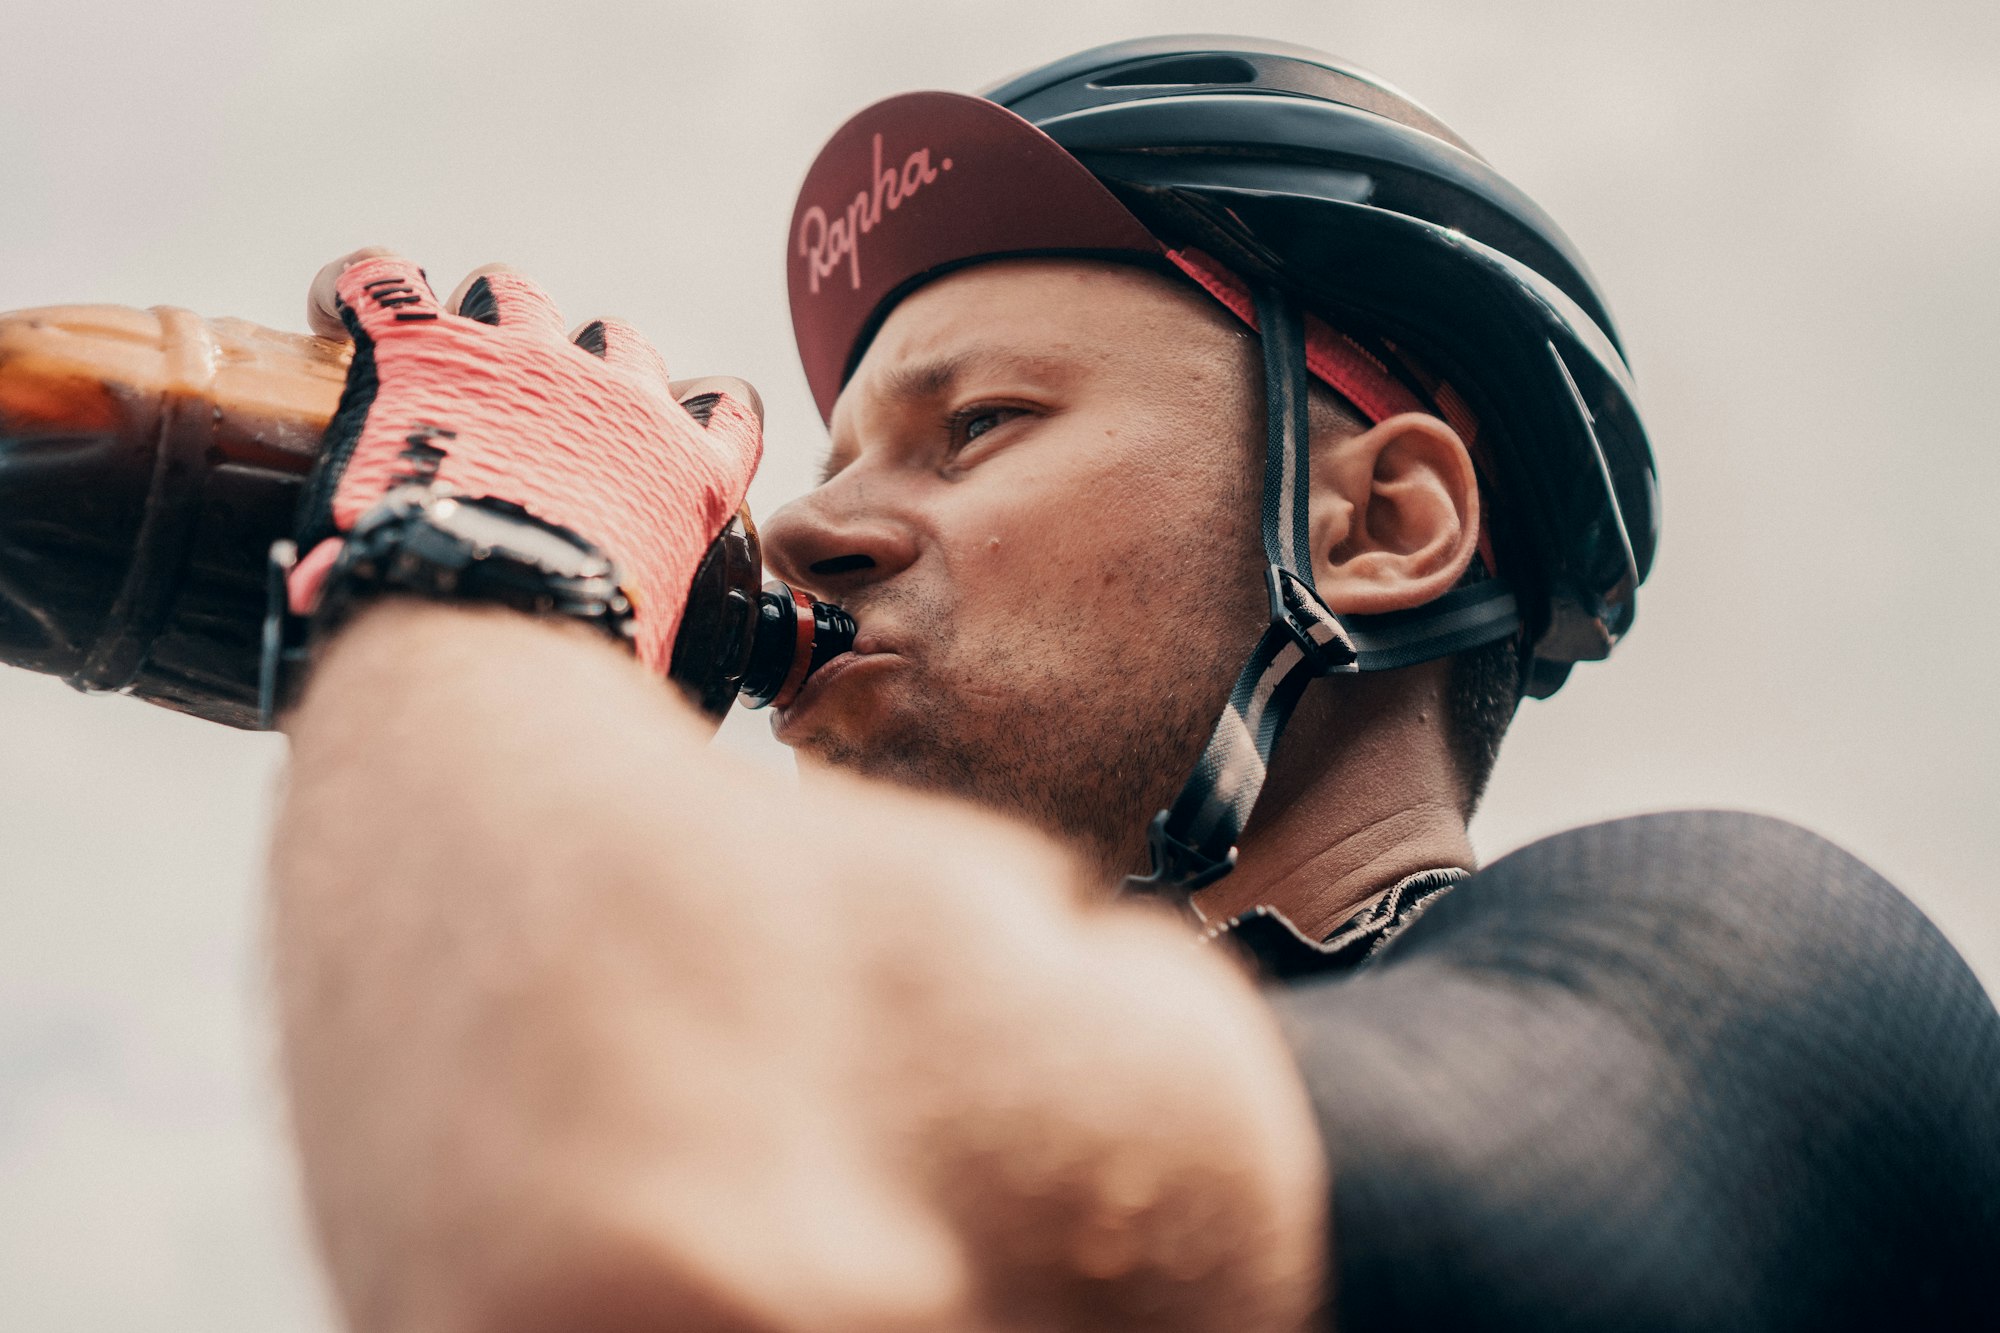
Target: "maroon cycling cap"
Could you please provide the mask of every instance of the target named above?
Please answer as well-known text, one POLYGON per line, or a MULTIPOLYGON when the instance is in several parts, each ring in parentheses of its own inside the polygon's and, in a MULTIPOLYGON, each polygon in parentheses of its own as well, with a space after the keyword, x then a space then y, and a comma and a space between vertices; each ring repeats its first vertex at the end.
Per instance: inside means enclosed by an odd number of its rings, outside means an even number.
POLYGON ((1091 254, 1160 257, 1163 248, 1083 165, 1031 123, 995 103, 965 94, 928 91, 898 95, 864 109, 835 132, 811 167, 799 194, 788 240, 788 277, 794 329, 807 377, 821 415, 827 418, 852 366, 894 301, 922 282, 975 260, 1025 254, 1091 254))

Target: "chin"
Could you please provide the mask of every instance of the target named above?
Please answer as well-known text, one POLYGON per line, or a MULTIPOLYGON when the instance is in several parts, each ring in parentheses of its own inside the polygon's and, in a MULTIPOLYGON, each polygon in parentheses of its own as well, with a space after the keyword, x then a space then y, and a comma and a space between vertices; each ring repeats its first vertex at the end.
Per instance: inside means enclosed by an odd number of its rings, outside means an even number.
POLYGON ((880 714, 864 718, 844 714, 815 718, 810 728, 786 727, 774 723, 774 736, 800 759, 802 770, 807 766, 833 769, 922 789, 936 789, 937 784, 917 755, 925 747, 911 743, 902 728, 891 728, 880 714))

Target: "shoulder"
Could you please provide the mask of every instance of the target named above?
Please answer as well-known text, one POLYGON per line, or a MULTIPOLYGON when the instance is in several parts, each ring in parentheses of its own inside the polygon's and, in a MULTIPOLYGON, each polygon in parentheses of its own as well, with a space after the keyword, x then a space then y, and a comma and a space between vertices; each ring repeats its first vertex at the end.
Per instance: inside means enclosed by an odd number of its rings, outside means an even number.
POLYGON ((1619 1327, 1775 1326, 1796 1320, 1908 1317, 1930 1279, 1950 1303, 2000 1246, 2000 1017, 1956 952, 1905 896, 1848 854, 1797 826, 1748 815, 1700 811, 1623 820, 1562 833, 1506 857, 1437 901, 1359 974, 1274 996, 1321 1116, 1333 1168, 1342 1314, 1357 1327, 1396 1320, 1496 1327, 1599 1327, 1586 1312, 1620 1313, 1619 1327))
POLYGON ((1621 1011, 1674 1014, 1692 1007, 1716 1016, 1729 1005, 1788 1013, 1818 1029, 1878 1030, 1904 1003, 1943 1000, 1977 1030, 1990 1026, 1993 1008, 1958 954, 1907 897, 1864 864, 1822 837, 1785 821, 1736 812, 1692 811, 1629 818, 1576 829, 1541 840, 1502 859, 1441 900, 1401 942, 1395 958, 1401 966, 1431 962, 1463 974, 1563 982, 1621 1011))

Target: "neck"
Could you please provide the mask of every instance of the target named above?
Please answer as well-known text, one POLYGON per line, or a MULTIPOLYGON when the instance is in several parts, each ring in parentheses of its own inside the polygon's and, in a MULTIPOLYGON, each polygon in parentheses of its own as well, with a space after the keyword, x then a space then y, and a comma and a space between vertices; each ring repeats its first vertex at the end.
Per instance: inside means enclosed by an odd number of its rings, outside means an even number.
POLYGON ((1224 920, 1260 905, 1275 908, 1310 938, 1323 938, 1360 906, 1410 875, 1444 866, 1473 867, 1474 859, 1462 812, 1460 782, 1443 734, 1442 673, 1427 672, 1415 680, 1350 682, 1338 698, 1321 683, 1308 692, 1279 746, 1266 787, 1241 842, 1237 868, 1226 878, 1196 894, 1195 903, 1210 922, 1224 920))

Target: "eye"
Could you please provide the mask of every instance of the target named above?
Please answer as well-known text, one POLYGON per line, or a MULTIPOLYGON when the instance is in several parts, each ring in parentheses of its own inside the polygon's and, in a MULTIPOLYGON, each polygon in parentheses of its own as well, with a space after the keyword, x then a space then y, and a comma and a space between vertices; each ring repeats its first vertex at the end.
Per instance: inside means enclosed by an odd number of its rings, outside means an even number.
POLYGON ((1025 409, 992 404, 971 404, 952 413, 947 422, 950 452, 955 454, 1006 422, 1025 414, 1025 409))

